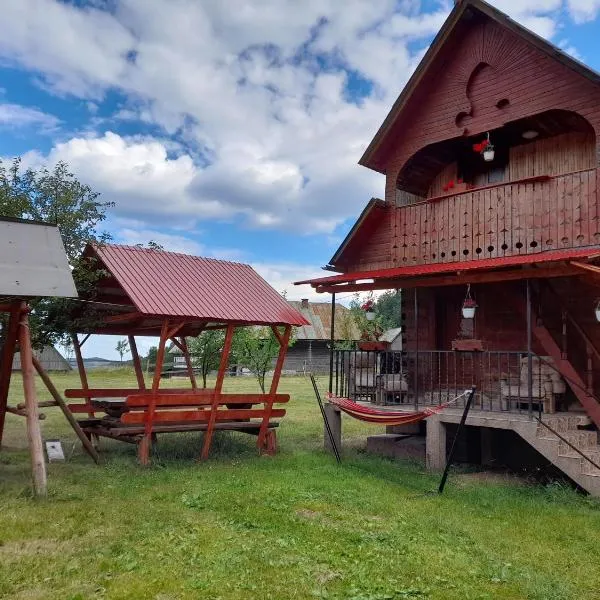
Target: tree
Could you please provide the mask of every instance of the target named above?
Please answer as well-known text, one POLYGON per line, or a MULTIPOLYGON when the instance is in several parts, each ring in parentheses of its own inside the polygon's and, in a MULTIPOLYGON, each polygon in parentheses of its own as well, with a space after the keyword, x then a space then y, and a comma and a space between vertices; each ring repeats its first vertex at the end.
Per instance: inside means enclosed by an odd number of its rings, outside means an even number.
POLYGON ((207 377, 210 372, 218 368, 220 364, 221 355, 224 344, 225 336, 225 331, 221 329, 219 330, 210 330, 202 332, 198 337, 187 339, 188 348, 193 366, 199 368, 203 382, 203 387, 207 388, 207 377))
POLYGON ((129 352, 129 342, 126 340, 119 340, 117 344, 115 350, 119 353, 121 363, 123 360, 123 356, 129 352))
MULTIPOLYGON (((270 327, 247 327, 238 329, 234 337, 233 352, 239 365, 247 368, 256 376, 260 387, 263 393, 265 393, 265 378, 268 371, 273 368, 273 363, 279 352, 280 346, 278 341, 270 327)), ((289 345, 293 345, 294 339, 291 338, 289 345)))
POLYGON ((401 315, 402 311, 402 301, 401 290, 392 290, 384 293, 379 296, 375 304, 375 312, 380 317, 382 326, 386 329, 401 327, 402 323, 402 319, 401 315))
MULTIPOLYGON (((56 164, 53 169, 43 168, 38 170, 22 168, 21 160, 17 158, 8 164, 0 160, 0 215, 47 222, 58 225, 78 291, 90 297, 95 281, 105 273, 93 265, 91 260, 81 259, 82 252, 88 242, 102 243, 110 239, 110 235, 98 229, 112 203, 98 201, 99 194, 92 191, 90 187, 78 181, 63 161, 56 164)), ((36 347, 65 342, 73 330, 80 328, 85 323, 90 324, 97 317, 92 310, 78 318, 73 317, 74 303, 67 299, 45 298, 30 301, 32 312, 30 318, 32 341, 36 347)))

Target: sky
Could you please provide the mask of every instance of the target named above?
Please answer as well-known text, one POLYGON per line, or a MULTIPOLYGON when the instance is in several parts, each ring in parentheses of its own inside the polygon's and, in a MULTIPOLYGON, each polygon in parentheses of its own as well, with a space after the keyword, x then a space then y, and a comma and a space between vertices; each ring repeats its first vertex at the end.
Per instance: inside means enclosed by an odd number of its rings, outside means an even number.
MULTIPOLYGON (((0 26, 0 157, 22 156, 24 166, 51 165, 64 159, 78 178, 114 204, 104 225, 117 243, 161 243, 165 249, 250 263, 271 285, 291 299, 320 299, 309 289, 292 286, 291 281, 319 275, 371 196, 383 197, 384 177, 356 164, 449 12, 453 2, 439 0, 2 0, 0 26)), ((496 0, 491 3, 595 69, 600 71, 600 0, 496 0)), ((84 346, 84 355, 117 358, 114 340, 96 336, 84 346)), ((143 353, 153 340, 140 343, 143 353)))

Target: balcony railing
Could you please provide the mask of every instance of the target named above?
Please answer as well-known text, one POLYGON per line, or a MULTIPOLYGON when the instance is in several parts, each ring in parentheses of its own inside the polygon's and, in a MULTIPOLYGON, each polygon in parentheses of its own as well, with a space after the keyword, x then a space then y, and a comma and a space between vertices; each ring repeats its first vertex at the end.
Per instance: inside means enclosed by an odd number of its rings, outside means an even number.
POLYGON ((600 211, 598 207, 598 168, 558 176, 533 178, 469 191, 409 205, 396 207, 391 221, 392 257, 396 266, 483 259, 600 244, 600 211))
MULTIPOLYGON (((485 351, 481 352, 432 351, 388 352, 369 352, 357 350, 336 350, 334 357, 333 390, 336 395, 361 401, 384 405, 405 405, 409 408, 438 405, 452 400, 474 385, 477 389, 474 410, 491 411, 506 411, 522 413, 553 412, 561 405, 567 390, 565 383, 546 357, 528 356, 527 352, 485 351)), ((462 406, 462 399, 456 406, 462 406)))

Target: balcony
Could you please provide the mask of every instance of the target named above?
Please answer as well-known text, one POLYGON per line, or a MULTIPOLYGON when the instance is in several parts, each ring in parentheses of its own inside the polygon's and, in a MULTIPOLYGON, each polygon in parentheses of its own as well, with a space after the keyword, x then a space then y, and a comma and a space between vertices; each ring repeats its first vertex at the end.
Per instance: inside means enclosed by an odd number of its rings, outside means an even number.
POLYGON ((539 253, 544 251, 600 245, 600 212, 598 206, 598 169, 589 169, 556 176, 542 176, 489 186, 430 199, 418 203, 395 207, 391 217, 392 259, 396 266, 452 262, 539 253))

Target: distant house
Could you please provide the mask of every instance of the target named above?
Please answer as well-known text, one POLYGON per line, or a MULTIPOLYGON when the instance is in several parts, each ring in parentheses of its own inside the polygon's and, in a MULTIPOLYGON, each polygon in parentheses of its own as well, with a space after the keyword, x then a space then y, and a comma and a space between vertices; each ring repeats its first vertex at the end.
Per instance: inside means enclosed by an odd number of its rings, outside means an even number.
MULTIPOLYGON (((331 323, 331 303, 325 302, 310 302, 307 298, 300 301, 288 301, 292 306, 301 313, 310 324, 295 329, 295 343, 288 350, 284 366, 284 371, 301 373, 310 372, 320 374, 329 373, 331 323)), ((336 303, 334 336, 335 342, 350 341, 360 340, 360 333, 350 310, 341 304, 336 303)))
MULTIPOLYGON (((64 372, 70 371, 72 367, 69 363, 54 346, 46 346, 40 351, 34 350, 34 354, 41 363, 45 371, 64 372)), ((15 353, 13 360, 12 369, 14 371, 21 371, 21 366, 20 353, 15 353)))

